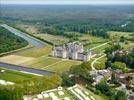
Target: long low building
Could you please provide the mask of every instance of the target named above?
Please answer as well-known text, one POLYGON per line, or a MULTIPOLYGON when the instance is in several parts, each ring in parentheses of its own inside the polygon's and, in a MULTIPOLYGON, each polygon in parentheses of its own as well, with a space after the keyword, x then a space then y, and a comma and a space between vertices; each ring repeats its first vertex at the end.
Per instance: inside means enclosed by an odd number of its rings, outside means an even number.
POLYGON ((60 46, 54 47, 52 53, 52 54, 54 57, 58 57, 70 59, 77 60, 87 61, 90 60, 91 56, 92 58, 92 54, 90 50, 84 51, 83 45, 80 43, 68 43, 68 44, 60 46))

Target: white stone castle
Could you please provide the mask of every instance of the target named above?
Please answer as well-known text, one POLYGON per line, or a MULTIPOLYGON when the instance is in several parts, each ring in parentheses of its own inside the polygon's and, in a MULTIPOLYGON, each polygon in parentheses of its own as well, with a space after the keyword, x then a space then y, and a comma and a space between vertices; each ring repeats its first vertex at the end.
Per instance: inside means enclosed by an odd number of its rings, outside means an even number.
POLYGON ((54 47, 52 53, 53 56, 58 57, 64 58, 67 59, 79 60, 86 61, 90 60, 91 56, 92 55, 90 50, 89 50, 85 52, 82 44, 80 43, 68 43, 68 44, 60 46, 54 47))

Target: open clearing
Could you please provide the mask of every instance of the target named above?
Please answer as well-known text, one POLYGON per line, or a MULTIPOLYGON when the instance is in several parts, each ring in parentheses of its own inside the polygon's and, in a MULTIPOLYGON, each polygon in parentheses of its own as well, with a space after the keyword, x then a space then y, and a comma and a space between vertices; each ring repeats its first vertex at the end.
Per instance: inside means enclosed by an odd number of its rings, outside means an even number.
POLYGON ((18 27, 23 30, 24 30, 29 33, 33 34, 38 33, 38 28, 33 25, 19 24, 21 23, 17 24, 16 23, 16 27, 18 27))
MULTIPOLYGON (((82 35, 83 36, 79 38, 81 42, 82 41, 85 41, 83 40, 89 41, 89 44, 88 44, 84 46, 85 50, 88 49, 101 45, 104 43, 108 42, 109 40, 110 39, 106 39, 99 37, 92 36, 88 34, 89 35, 84 35, 86 34, 82 35)), ((101 51, 105 49, 105 47, 109 46, 108 45, 105 45, 100 47, 102 49, 97 49, 99 48, 93 50, 96 51, 101 51)))
POLYGON ((68 60, 63 60, 65 61, 61 61, 60 63, 57 63, 52 66, 45 68, 47 70, 56 72, 61 73, 70 69, 70 67, 74 65, 78 65, 82 63, 80 61, 76 61, 72 60, 74 61, 68 60))
POLYGON ((102 37, 97 37, 87 34, 83 34, 80 38, 79 36, 79 40, 87 40, 91 42, 92 43, 96 43, 101 42, 102 43, 108 41, 108 39, 100 38, 102 37))
POLYGON ((52 49, 53 48, 47 47, 44 47, 40 48, 35 48, 30 50, 24 51, 17 53, 17 55, 28 57, 39 57, 43 56, 48 55, 51 53, 52 49))
POLYGON ((134 49, 134 43, 127 43, 129 44, 124 44, 123 47, 123 49, 127 50, 128 49, 132 48, 133 47, 134 49))
POLYGON ((50 57, 46 56, 47 57, 41 57, 30 62, 21 64, 22 65, 34 68, 47 70, 50 71, 54 72, 61 73, 65 71, 69 70, 69 69, 72 65, 76 65, 81 64, 81 61, 67 60, 59 58, 50 57))
POLYGON ((17 65, 22 63, 29 62, 35 59, 36 58, 30 57, 26 57, 15 55, 7 55, 9 56, 5 56, 0 58, 0 62, 2 62, 12 64, 17 64, 17 65))
POLYGON ((133 40, 134 38, 134 33, 126 32, 121 32, 113 31, 109 31, 108 33, 111 39, 115 40, 120 38, 122 36, 128 39, 133 40))
POLYGON ((70 40, 62 36, 53 35, 47 34, 34 34, 34 36, 38 37, 47 41, 56 45, 60 45, 68 42, 70 40))
POLYGON ((120 36, 128 37, 130 37, 128 36, 132 33, 126 32, 118 32, 114 31, 110 31, 107 33, 111 36, 109 37, 115 36, 122 37, 120 36))
POLYGON ((7 69, 3 68, 0 68, 0 70, 5 70, 5 72, 1 73, 0 74, 0 79, 3 79, 4 80, 13 82, 18 83, 23 81, 24 80, 28 80, 29 79, 38 77, 39 76, 35 76, 30 74, 25 74, 20 72, 7 69))

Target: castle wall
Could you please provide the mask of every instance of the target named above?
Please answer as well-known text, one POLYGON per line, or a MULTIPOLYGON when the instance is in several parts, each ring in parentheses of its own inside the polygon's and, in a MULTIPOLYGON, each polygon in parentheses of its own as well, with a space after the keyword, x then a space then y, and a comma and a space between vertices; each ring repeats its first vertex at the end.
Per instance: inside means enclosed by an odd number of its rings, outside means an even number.
POLYGON ((52 53, 54 55, 52 56, 58 57, 67 58, 71 59, 78 60, 86 61, 90 59, 91 55, 91 51, 89 51, 85 53, 84 52, 83 45, 79 44, 81 45, 77 44, 67 44, 69 45, 64 46, 66 45, 59 47, 55 47, 52 53))

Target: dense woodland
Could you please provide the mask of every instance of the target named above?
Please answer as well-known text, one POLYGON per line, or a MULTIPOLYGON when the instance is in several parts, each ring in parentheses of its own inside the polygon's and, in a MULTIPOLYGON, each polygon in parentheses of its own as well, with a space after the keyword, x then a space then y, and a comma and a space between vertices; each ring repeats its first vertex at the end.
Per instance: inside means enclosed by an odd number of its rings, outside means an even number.
POLYGON ((93 6, 89 5, 85 6, 50 6, 44 5, 40 6, 36 5, 33 6, 27 5, 24 6, 10 5, 3 6, 5 5, 1 6, 1 11, 0 22, 8 23, 13 24, 21 23, 34 25, 40 29, 38 30, 42 33, 46 33, 58 35, 61 35, 68 36, 64 33, 67 32, 78 32, 87 34, 91 34, 96 36, 100 36, 106 38, 107 36, 107 31, 121 31, 134 32, 134 14, 133 16, 134 11, 134 7, 130 6, 104 6, 93 6))
POLYGON ((7 52, 13 50, 18 49, 27 45, 29 44, 23 39, 15 35, 6 29, 2 27, 0 27, 0 53, 7 52))

